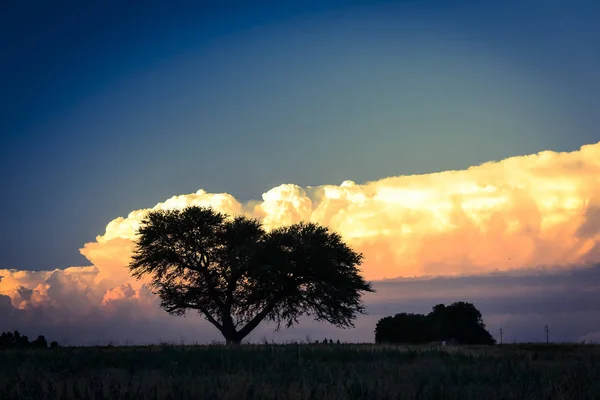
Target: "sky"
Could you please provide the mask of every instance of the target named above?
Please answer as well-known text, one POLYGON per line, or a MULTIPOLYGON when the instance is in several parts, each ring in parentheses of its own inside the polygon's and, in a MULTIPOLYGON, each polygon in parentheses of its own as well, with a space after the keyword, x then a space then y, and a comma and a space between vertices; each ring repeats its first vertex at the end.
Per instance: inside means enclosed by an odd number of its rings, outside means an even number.
MULTIPOLYGON (((0 328, 49 332, 62 341, 89 343, 109 340, 152 341, 161 335, 171 340, 212 340, 216 333, 196 316, 174 320, 158 308, 155 297, 127 275, 126 266, 137 221, 147 209, 202 204, 261 218, 268 228, 307 219, 331 226, 366 256, 362 274, 381 290, 365 297, 370 315, 358 318, 356 331, 340 331, 306 320, 297 328, 274 336, 279 339, 327 335, 371 341, 376 318, 404 311, 426 312, 437 302, 473 299, 492 331, 502 328, 521 340, 536 340, 548 322, 560 340, 600 340, 597 304, 599 282, 592 280, 600 262, 600 76, 600 5, 592 1, 306 1, 299 2, 144 2, 143 8, 133 2, 8 2, 0 11, 0 107, 0 175, 3 195, 0 199, 0 328)), ((253 337, 272 336, 267 326, 253 337)))

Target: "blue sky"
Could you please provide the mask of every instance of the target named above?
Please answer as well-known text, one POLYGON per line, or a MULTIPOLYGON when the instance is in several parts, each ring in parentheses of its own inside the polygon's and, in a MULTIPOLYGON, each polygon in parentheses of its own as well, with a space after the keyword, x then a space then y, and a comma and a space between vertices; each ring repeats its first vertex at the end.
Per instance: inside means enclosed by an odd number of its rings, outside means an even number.
POLYGON ((592 1, 356 1, 246 2, 207 2, 191 3, 106 1, 100 2, 8 2, 0 11, 0 104, 4 111, 0 117, 0 165, 3 193, 0 201, 1 237, 0 268, 45 269, 85 264, 77 249, 102 233, 107 222, 132 210, 149 207, 173 195, 198 191, 227 192, 242 200, 259 199, 262 193, 283 182, 305 185, 338 184, 347 179, 362 182, 390 176, 465 168, 478 163, 548 149, 566 152, 599 140, 600 5, 592 1))

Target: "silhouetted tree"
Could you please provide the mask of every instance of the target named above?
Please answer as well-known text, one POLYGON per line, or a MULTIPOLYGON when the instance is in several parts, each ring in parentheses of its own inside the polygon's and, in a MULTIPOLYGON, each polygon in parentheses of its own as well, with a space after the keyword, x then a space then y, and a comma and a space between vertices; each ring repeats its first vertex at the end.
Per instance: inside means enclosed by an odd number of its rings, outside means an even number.
POLYGON ((30 344, 34 347, 39 348, 46 348, 48 347, 48 343, 44 336, 40 335, 39 335, 36 340, 35 340, 30 344))
MULTIPOLYGON (((13 334, 13 346, 16 347, 24 347, 25 342, 19 331, 17 331, 15 330, 13 334)), ((27 344, 28 344, 28 340, 27 340, 27 344)), ((25 339, 28 339, 26 338, 25 336, 25 339)))
POLYGON ((453 339, 459 343, 464 344, 494 344, 496 341, 486 329, 481 313, 473 304, 465 302, 455 302, 448 306, 441 304, 434 307, 432 311, 428 316, 435 325, 434 336, 440 340, 448 340, 453 339))
POLYGON ((48 345, 46 339, 40 335, 37 339, 30 343, 28 337, 15 330, 14 332, 3 332, 0 336, 0 348, 30 348, 34 347, 39 348, 47 348, 48 345))
POLYGON ((29 346, 30 344, 27 336, 23 335, 21 335, 19 339, 15 338, 15 342, 17 347, 24 348, 29 346))
POLYGON ((386 317, 381 319, 376 326, 375 338, 377 343, 387 342, 394 343, 425 343, 430 341, 432 336, 428 324, 429 322, 426 316, 421 314, 401 313, 391 317, 386 317))
POLYGON ((59 346, 59 345, 56 341, 52 341, 50 344, 50 348, 53 349, 58 348, 59 346))
POLYGON ((441 304, 435 305, 429 315, 401 313, 391 317, 385 317, 378 321, 375 331, 375 343, 405 343, 416 344, 434 341, 447 341, 452 340, 462 344, 495 344, 495 340, 485 328, 481 314, 472 303, 457 302, 447 306, 441 304))
POLYGON ((0 335, 0 347, 16 348, 25 347, 29 346, 29 341, 27 336, 21 335, 19 331, 15 330, 14 332, 5 332, 0 335))
POLYGON ((314 223, 300 223, 266 232, 259 221, 241 216, 231 218, 210 208, 193 206, 182 210, 152 211, 141 221, 135 250, 129 269, 137 279, 147 274, 151 276, 151 286, 161 299, 161 307, 171 314, 182 315, 191 309, 201 314, 222 333, 228 344, 237 344, 264 320, 275 322, 277 331, 282 323, 289 327, 298 322, 298 317, 304 314, 314 315, 316 320, 327 321, 339 327, 350 327, 357 313, 365 313, 360 292, 373 292, 372 287, 360 276, 357 266, 362 262, 362 255, 351 250, 338 234, 314 223))
POLYGON ((12 332, 3 332, 0 336, 0 347, 5 348, 14 347, 15 343, 14 340, 14 336, 12 332))

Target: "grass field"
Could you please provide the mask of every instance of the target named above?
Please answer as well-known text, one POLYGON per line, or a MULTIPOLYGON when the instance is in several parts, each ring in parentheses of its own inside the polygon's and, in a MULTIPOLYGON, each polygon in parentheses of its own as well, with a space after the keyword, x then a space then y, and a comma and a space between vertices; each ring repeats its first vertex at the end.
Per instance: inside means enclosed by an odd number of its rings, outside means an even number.
POLYGON ((304 345, 289 344, 285 345, 247 345, 237 348, 218 346, 79 347, 33 350, 0 350, 0 399, 179 399, 485 399, 554 399, 600 399, 600 346, 582 345, 508 345, 489 347, 448 347, 440 348, 376 345, 304 345))

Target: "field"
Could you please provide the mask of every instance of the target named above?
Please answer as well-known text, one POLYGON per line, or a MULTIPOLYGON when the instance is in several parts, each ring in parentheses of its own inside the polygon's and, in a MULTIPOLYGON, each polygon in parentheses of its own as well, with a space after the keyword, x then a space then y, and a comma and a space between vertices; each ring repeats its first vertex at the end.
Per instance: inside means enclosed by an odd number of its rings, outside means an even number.
POLYGON ((30 350, 0 350, 0 399, 179 399, 486 399, 554 399, 600 399, 600 346, 584 345, 506 345, 490 347, 445 347, 441 348, 377 345, 312 345, 289 344, 285 345, 246 345, 236 348, 215 346, 77 347, 30 350))

